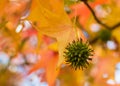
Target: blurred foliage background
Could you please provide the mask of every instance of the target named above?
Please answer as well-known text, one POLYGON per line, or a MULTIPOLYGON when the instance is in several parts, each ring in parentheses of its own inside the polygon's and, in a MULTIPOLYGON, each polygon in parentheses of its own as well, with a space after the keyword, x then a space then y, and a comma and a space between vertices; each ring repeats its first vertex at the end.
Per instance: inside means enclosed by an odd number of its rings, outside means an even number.
POLYGON ((0 0, 0 86, 120 86, 120 0, 52 0, 9 0, 0 0), (61 57, 64 48, 71 40, 75 39, 75 33, 73 29, 71 29, 71 25, 72 25, 78 28, 78 33, 80 33, 80 37, 84 40, 88 40, 90 44, 94 51, 94 56, 91 56, 92 60, 87 68, 82 70, 75 70, 70 67, 63 62, 64 60, 63 56, 61 57))

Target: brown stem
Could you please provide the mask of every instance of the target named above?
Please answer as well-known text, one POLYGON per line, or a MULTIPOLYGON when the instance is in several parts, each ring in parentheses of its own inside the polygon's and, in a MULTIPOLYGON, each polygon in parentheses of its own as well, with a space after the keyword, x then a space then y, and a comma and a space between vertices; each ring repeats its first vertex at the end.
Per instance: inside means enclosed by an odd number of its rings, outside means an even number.
POLYGON ((106 28, 113 30, 114 29, 120 26, 120 22, 119 22, 111 27, 105 24, 98 19, 94 11, 91 7, 87 2, 86 0, 82 0, 83 2, 88 8, 91 12, 94 18, 98 23, 106 28))
MULTIPOLYGON (((111 31, 117 28, 118 27, 120 27, 120 22, 119 22, 111 27, 105 24, 97 18, 97 17, 94 11, 91 7, 87 2, 87 0, 80 0, 83 1, 83 2, 88 8, 91 12, 94 18, 97 22, 98 23, 107 29, 111 30, 111 31)), ((98 37, 94 38, 91 42, 90 40, 90 43, 95 43, 98 39, 100 37, 98 37)))
POLYGON ((98 23, 106 28, 111 28, 109 26, 100 21, 97 17, 95 13, 91 7, 87 2, 88 1, 83 1, 83 2, 88 8, 91 12, 94 18, 98 23))

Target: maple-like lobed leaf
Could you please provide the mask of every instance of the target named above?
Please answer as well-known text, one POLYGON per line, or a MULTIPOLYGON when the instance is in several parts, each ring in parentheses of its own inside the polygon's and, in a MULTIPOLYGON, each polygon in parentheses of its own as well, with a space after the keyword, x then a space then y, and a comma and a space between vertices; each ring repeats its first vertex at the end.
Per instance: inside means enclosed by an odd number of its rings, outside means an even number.
POLYGON ((74 30, 76 29, 74 28, 72 23, 68 16, 64 10, 64 8, 63 1, 61 0, 34 0, 32 3, 30 11, 30 14, 27 19, 31 21, 33 25, 38 31, 39 34, 41 34, 41 33, 54 38, 57 40, 58 44, 59 58, 57 66, 58 68, 63 62, 64 64, 64 59, 63 54, 64 50, 68 43, 76 39, 77 37, 76 38, 76 33, 79 34, 79 38, 82 38, 84 41, 84 37, 81 31, 78 29, 74 30))

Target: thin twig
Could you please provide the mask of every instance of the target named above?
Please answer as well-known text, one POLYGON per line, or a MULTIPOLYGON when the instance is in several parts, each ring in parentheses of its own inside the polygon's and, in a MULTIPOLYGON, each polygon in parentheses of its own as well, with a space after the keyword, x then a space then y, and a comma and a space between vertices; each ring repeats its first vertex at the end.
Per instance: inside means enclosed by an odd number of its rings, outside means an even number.
POLYGON ((106 28, 110 29, 111 30, 116 29, 114 28, 120 27, 120 22, 119 22, 111 27, 105 24, 98 19, 94 11, 91 7, 87 2, 88 1, 82 0, 83 2, 88 8, 91 12, 94 18, 98 23, 106 28))
POLYGON ((88 8, 91 12, 94 18, 98 23, 106 28, 111 28, 109 26, 100 21, 97 17, 95 13, 91 7, 87 2, 88 1, 83 1, 83 2, 88 8))
MULTIPOLYGON (((97 22, 98 23, 107 29, 112 31, 113 30, 117 28, 118 27, 120 27, 120 22, 119 22, 111 27, 105 24, 100 20, 98 19, 94 11, 91 6, 87 3, 87 0, 82 0, 83 2, 88 8, 91 12, 94 18, 97 22)), ((91 43, 95 43, 99 38, 100 37, 96 37, 91 41, 89 42, 91 43)))
POLYGON ((99 38, 97 35, 93 40, 90 40, 90 45, 92 42, 92 44, 96 42, 99 38))
POLYGON ((118 27, 120 27, 120 22, 115 25, 111 27, 111 30, 113 30, 118 27))

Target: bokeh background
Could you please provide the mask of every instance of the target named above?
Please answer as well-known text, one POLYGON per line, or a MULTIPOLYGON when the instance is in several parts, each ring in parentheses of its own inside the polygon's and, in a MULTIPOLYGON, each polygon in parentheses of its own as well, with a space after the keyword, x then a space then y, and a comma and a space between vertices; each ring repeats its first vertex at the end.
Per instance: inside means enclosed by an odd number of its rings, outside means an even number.
MULTIPOLYGON (((46 35, 41 34, 32 26, 31 21, 26 19, 30 13, 31 4, 33 4, 33 9, 37 3, 30 2, 33 0, 0 0, 0 86, 120 86, 120 0, 89 0, 87 2, 94 12, 96 17, 102 22, 111 28, 108 28, 104 26, 97 22, 89 8, 80 0, 64 0, 64 10, 72 22, 76 18, 75 23, 77 27, 81 30, 84 35, 89 42, 91 47, 94 49, 94 56, 92 56, 92 60, 87 68, 83 70, 75 70, 63 63, 59 68, 56 68, 59 56, 56 39, 50 37, 46 35), (112 27, 117 24, 116 28, 112 28, 112 27)), ((46 6, 50 4, 45 0, 46 6)), ((55 5, 53 1, 52 3, 53 7, 55 5)), ((32 22, 36 25, 38 22, 32 22)), ((35 16, 38 14, 34 15, 35 16)))

